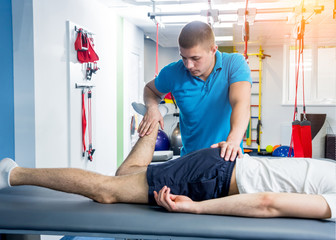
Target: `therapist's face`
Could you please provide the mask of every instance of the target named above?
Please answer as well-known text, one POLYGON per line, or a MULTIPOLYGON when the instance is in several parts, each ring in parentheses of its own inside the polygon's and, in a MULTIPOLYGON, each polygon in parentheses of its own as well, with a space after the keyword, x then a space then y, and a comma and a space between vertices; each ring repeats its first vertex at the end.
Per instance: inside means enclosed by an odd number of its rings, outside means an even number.
POLYGON ((183 62, 185 66, 193 76, 199 77, 203 80, 205 81, 212 71, 214 67, 215 63, 215 54, 217 50, 218 47, 215 45, 210 48, 209 47, 205 47, 202 45, 197 45, 191 48, 184 48, 180 47, 180 54, 182 58, 183 62))

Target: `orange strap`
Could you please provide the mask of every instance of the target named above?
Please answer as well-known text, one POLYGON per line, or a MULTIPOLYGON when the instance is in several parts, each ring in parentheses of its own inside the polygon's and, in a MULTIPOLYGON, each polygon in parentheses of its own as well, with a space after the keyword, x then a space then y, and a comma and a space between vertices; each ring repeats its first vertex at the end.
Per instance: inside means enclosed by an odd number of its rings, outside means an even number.
POLYGON ((249 26, 247 20, 248 4, 248 0, 246 0, 245 14, 244 19, 244 44, 245 42, 244 49, 244 55, 246 61, 248 58, 247 50, 249 37, 249 26))

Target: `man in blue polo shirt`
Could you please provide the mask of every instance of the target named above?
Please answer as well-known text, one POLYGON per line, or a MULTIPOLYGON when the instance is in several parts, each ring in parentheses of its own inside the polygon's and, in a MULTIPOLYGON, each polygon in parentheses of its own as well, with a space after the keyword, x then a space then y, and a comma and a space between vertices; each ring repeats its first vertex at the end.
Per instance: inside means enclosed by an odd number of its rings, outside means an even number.
POLYGON ((150 134, 153 130, 156 122, 159 122, 163 130, 163 119, 158 109, 158 104, 167 93, 172 93, 180 110, 180 123, 182 142, 181 156, 199 149, 210 147, 221 147, 221 155, 224 159, 233 161, 237 155, 242 157, 242 139, 249 121, 251 84, 250 70, 243 56, 239 54, 220 53, 215 43, 214 33, 209 25, 198 21, 194 21, 184 26, 179 36, 179 48, 182 59, 164 67, 155 79, 146 84, 144 91, 144 99, 147 111, 138 129, 140 137, 150 134))

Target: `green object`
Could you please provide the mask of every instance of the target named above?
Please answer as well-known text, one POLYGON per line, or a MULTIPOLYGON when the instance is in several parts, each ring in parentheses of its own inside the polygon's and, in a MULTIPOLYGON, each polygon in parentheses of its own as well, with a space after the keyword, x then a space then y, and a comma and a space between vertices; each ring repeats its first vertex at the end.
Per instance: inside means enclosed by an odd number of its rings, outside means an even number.
POLYGON ((233 46, 218 46, 218 50, 221 52, 233 53, 234 51, 234 50, 233 46))
MULTIPOLYGON (((251 146, 252 142, 252 133, 251 129, 252 130, 251 126, 252 122, 251 121, 251 117, 249 118, 249 122, 246 133, 246 144, 247 146, 251 146)), ((250 114, 251 115, 251 111, 250 114)))
POLYGON ((123 73, 124 69, 123 68, 123 45, 124 47, 123 40, 123 34, 124 22, 123 18, 119 17, 118 16, 117 23, 117 30, 118 34, 116 35, 117 37, 117 73, 117 167, 118 167, 122 164, 124 156, 123 147, 124 149, 123 141, 124 143, 123 129, 124 121, 123 117, 124 113, 124 106, 123 108, 124 102, 123 100, 124 96, 124 87, 123 82, 124 78, 123 73))
POLYGON ((273 146, 272 145, 268 145, 266 148, 266 152, 271 153, 273 152, 273 146))

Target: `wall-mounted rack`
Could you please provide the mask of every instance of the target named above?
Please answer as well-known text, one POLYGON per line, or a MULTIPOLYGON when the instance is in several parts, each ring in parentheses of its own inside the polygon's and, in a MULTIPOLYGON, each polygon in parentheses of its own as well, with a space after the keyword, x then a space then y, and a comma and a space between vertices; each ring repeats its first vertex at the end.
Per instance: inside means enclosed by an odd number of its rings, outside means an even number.
POLYGON ((85 88, 91 89, 91 88, 95 87, 95 85, 86 83, 75 83, 75 88, 80 88, 84 89, 85 88))
MULTIPOLYGON (((95 34, 86 30, 82 28, 83 32, 89 35, 95 35, 95 34)), ((75 31, 78 32, 79 32, 79 29, 82 29, 80 28, 78 28, 76 25, 75 27, 75 31)))

